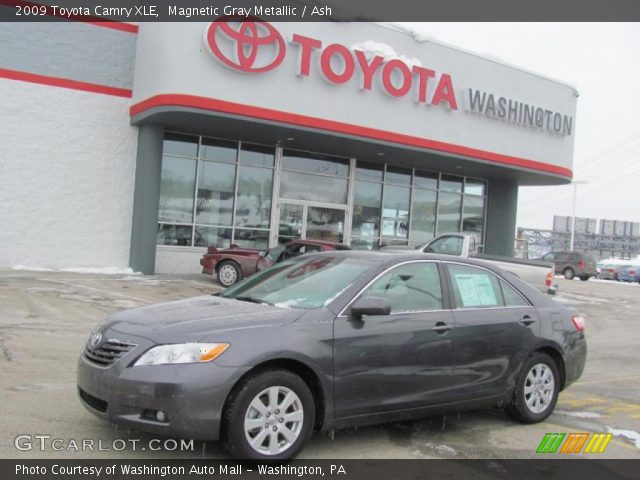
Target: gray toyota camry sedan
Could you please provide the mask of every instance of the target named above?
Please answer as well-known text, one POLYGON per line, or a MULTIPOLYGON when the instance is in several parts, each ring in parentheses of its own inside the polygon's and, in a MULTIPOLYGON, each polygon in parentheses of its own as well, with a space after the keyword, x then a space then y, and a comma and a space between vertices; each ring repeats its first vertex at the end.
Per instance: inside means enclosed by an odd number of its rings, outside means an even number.
POLYGON ((80 356, 77 377, 79 397, 89 411, 109 421, 156 434, 197 439, 222 440, 233 457, 256 460, 285 459, 297 455, 313 431, 426 416, 443 412, 502 405, 510 416, 524 423, 542 422, 553 410, 560 392, 581 376, 586 358, 584 320, 574 309, 561 305, 509 273, 478 260, 408 253, 336 251, 304 255, 272 266, 218 294, 136 308, 113 315, 92 332, 80 356))

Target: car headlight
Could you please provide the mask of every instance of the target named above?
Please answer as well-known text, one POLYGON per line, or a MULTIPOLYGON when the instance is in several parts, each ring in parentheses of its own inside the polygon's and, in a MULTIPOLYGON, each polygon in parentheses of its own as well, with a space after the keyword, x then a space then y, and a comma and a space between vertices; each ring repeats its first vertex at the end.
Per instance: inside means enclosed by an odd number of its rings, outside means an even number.
POLYGON ((209 362, 220 356, 230 345, 227 343, 189 343, 185 344, 178 344, 160 345, 152 348, 147 351, 135 362, 134 366, 140 366, 170 364, 193 363, 209 362))

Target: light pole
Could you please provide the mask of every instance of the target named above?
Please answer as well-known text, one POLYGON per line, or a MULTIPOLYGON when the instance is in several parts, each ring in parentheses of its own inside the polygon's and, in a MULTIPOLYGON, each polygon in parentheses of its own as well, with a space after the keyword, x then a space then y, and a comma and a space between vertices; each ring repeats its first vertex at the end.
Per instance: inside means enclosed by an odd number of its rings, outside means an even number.
POLYGON ((575 231, 576 211, 577 189, 577 185, 583 185, 589 183, 586 181, 573 181, 572 183, 574 187, 573 197, 572 220, 571 228, 570 247, 570 251, 574 251, 575 231))

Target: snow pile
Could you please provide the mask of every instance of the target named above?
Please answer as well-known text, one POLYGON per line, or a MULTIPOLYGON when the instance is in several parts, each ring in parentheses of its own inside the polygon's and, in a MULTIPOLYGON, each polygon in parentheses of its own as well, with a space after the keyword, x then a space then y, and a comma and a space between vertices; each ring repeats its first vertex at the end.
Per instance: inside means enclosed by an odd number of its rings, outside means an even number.
POLYGON ((612 433, 615 436, 621 436, 630 440, 634 442, 636 447, 640 449, 640 433, 632 430, 616 429, 608 427, 608 433, 612 433))
POLYGON ((576 412, 557 410, 558 409, 554 410, 554 414, 574 417, 586 419, 591 418, 600 418, 601 416, 600 414, 592 412, 576 412))
POLYGON ((407 64, 409 68, 413 68, 413 66, 422 66, 421 61, 414 57, 406 57, 408 56, 398 54, 394 48, 387 44, 378 42, 371 40, 367 40, 367 41, 355 44, 351 46, 351 50, 359 50, 363 52, 368 61, 377 56, 383 57, 385 62, 394 59, 400 60, 407 64))
POLYGON ((82 273, 116 275, 141 275, 141 272, 135 272, 129 267, 124 268, 120 267, 68 267, 56 269, 38 266, 14 265, 11 270, 23 271, 46 272, 55 272, 82 273))

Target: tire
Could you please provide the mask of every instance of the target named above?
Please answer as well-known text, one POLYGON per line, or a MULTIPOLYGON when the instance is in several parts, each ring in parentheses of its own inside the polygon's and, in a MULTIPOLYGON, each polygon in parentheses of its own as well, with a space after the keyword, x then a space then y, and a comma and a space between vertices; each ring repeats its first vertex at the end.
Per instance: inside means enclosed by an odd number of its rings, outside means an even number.
POLYGON ((557 400, 560 387, 558 369, 554 360, 547 354, 540 352, 536 352, 525 362, 515 388, 511 404, 506 409, 508 414, 515 419, 523 423, 537 423, 546 419, 554 410, 557 400), (536 387, 536 378, 541 382, 536 387))
POLYGON ((566 268, 565 268, 563 272, 564 278, 568 280, 572 280, 574 278, 575 274, 574 270, 572 268, 568 267, 566 268))
POLYGON ((265 371, 249 377, 235 387, 229 398, 222 417, 222 437, 225 448, 234 458, 258 461, 284 460, 293 458, 300 452, 313 430, 315 418, 315 406, 313 396, 308 386, 300 377, 289 371, 278 369, 265 371), (279 411, 284 402, 290 402, 283 411, 279 411), (253 447, 250 442, 251 438, 256 443, 253 447), (287 417, 292 420, 287 423, 287 417))
POLYGON ((590 276, 588 275, 582 275, 579 277, 581 281, 588 281, 590 278, 590 276))
POLYGON ((238 281, 242 279, 242 273, 240 268, 235 262, 229 261, 225 261, 220 264, 217 270, 217 278, 220 284, 224 287, 228 287, 232 285, 238 281))

